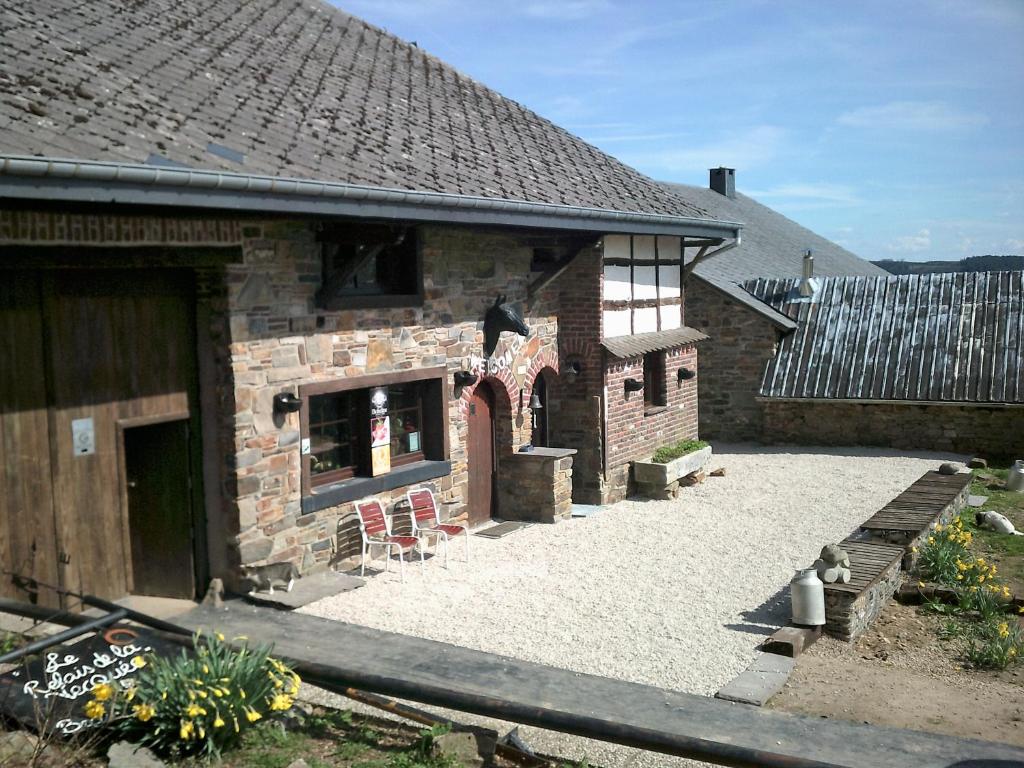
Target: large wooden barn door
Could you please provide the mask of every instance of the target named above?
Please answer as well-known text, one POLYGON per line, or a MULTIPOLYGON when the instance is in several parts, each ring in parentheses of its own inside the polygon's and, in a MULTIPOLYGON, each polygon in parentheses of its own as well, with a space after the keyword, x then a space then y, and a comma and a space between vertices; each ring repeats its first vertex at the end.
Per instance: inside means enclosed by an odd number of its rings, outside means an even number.
MULTIPOLYGON (((48 320, 52 399, 51 429, 54 494, 63 583, 66 588, 106 596, 121 596, 133 590, 130 528, 121 426, 142 420, 187 419, 193 366, 192 314, 185 277, 172 272, 123 272, 55 273, 44 280, 44 314, 48 320), (92 433, 91 453, 75 443, 76 435, 92 433)), ((186 485, 179 490, 184 496, 192 493, 186 485)), ((179 567, 192 569, 191 559, 179 567)))
POLYGON ((468 522, 471 526, 483 523, 492 518, 493 510, 495 462, 494 394, 487 383, 481 382, 474 391, 468 407, 468 438, 467 442, 468 464, 468 522))
MULTIPOLYGON (((57 559, 52 492, 43 331, 38 276, 26 273, 3 274, 0 283, 0 569, 51 584, 58 583, 57 559)), ((33 594, 12 584, 10 577, 0 574, 0 595, 24 599, 33 594)), ((44 591, 38 594, 41 603, 57 605, 55 593, 44 591)))
MULTIPOLYGON (((130 428, 170 421, 195 422, 194 307, 190 275, 169 270, 43 270, 0 273, 0 450, 0 567, 73 590, 117 599, 134 589, 124 434, 130 428)), ((164 560, 141 558, 136 565, 141 583, 152 584, 152 575, 168 571, 164 560)), ((191 509, 190 458, 170 493, 181 495, 185 509, 191 509)), ((175 566, 179 584, 194 584, 191 550, 175 566)), ((0 594, 26 595, 6 578, 0 578, 0 594)), ((179 539, 191 543, 193 521, 185 514, 179 539)), ((198 450, 197 429, 186 429, 192 440, 185 448, 190 457, 198 450)))

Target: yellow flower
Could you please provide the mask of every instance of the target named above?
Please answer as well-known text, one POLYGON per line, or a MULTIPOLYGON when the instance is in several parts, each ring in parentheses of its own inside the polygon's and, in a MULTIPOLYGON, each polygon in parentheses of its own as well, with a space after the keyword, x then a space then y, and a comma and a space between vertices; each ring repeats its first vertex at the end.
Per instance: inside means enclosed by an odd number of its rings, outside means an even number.
POLYGON ((163 691, 161 695, 161 699, 164 700, 166 700, 168 696, 168 695, 167 691, 163 691))
POLYGON ((1003 596, 1007 598, 1011 597, 1011 593, 1008 587, 1004 585, 1002 589, 1003 596))
POLYGON ((983 566, 985 565, 985 561, 984 558, 978 558, 977 560, 977 564, 983 566))
POLYGON ((934 529, 936 533, 937 532, 941 533, 944 529, 943 525, 941 524, 937 524, 934 529))
POLYGON ((924 582, 923 581, 919 581, 918 584, 918 586, 922 588, 926 586, 924 582))
POLYGON ((182 740, 187 740, 191 738, 194 730, 194 725, 192 721, 183 721, 180 728, 179 735, 182 740))
POLYGON ((258 721, 262 716, 254 709, 246 707, 246 719, 251 723, 258 721))
POLYGON ((142 704, 140 705, 134 705, 133 710, 136 718, 142 722, 147 722, 155 715, 155 708, 147 704, 142 704))
POLYGON ((204 674, 209 674, 209 669, 207 665, 203 663, 202 668, 202 670, 204 674))
POLYGON ((983 584, 985 581, 987 576, 981 575, 978 577, 979 583, 983 584))
POLYGON ((221 632, 217 631, 216 633, 215 631, 215 636, 219 641, 223 642, 225 641, 225 637, 221 632))
POLYGON ((246 698, 246 694, 244 690, 245 689, 239 689, 239 693, 241 698, 244 699, 246 698))
POLYGON ((999 625, 998 629, 998 633, 1000 638, 1005 639, 1009 634, 1008 623, 1004 622, 999 625))
POLYGON ((1008 651, 1008 655, 1012 657, 1016 656, 1017 652, 1017 650, 1015 647, 1011 647, 1008 651))
POLYGON ((206 715, 206 710, 193 703, 189 705, 186 709, 185 714, 190 718, 194 718, 200 715, 206 715))
POLYGON ((134 699, 137 690, 135 686, 131 685, 126 689, 125 693, 125 697, 126 701, 130 702, 134 699))
POLYGON ((918 552, 918 548, 915 546, 913 546, 912 545, 911 550, 913 553, 917 553, 918 552))
POLYGON ((132 660, 132 665, 138 669, 144 668, 147 664, 146 660, 140 656, 135 656, 132 660))
POLYGON ((237 716, 233 716, 233 720, 234 728, 235 732, 238 733, 240 729, 239 724, 239 720, 238 722, 237 716))
POLYGON ((959 581, 963 579, 963 578, 962 574, 957 574, 955 578, 959 581))
POLYGON ((93 686, 92 692, 96 700, 100 702, 110 699, 114 692, 113 687, 107 683, 104 683, 93 686))
POLYGON ((935 538, 934 540, 934 536, 929 536, 927 542, 927 543, 932 544, 934 544, 935 538))
POLYGON ((84 707, 85 714, 91 719, 100 719, 104 716, 106 711, 104 705, 98 701, 94 700, 90 700, 84 707))
POLYGON ((213 728, 222 728, 225 724, 224 720, 218 714, 213 723, 213 728))
POLYGON ((208 694, 204 691, 199 690, 201 691, 196 692, 200 699, 204 699, 208 698, 208 694))
POLYGON ((270 702, 270 709, 274 711, 283 711, 289 709, 292 705, 292 700, 289 696, 281 694, 275 694, 270 702))

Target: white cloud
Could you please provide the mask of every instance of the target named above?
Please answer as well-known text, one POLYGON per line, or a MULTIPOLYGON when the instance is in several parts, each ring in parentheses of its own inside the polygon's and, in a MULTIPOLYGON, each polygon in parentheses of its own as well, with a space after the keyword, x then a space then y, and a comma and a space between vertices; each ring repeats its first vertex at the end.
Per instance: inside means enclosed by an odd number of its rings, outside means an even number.
POLYGON ((886 249, 892 252, 905 253, 915 253, 927 250, 931 248, 931 234, 929 229, 923 228, 916 233, 918 234, 898 237, 886 245, 886 249))
POLYGON ((535 2, 529 3, 522 9, 525 15, 534 18, 568 20, 583 19, 610 9, 610 3, 605 0, 555 0, 551 2, 535 2))
POLYGON ((795 183, 779 185, 763 190, 752 190, 747 193, 756 199, 812 201, 853 204, 858 204, 862 202, 853 188, 845 185, 825 183, 795 183))
POLYGON ((784 129, 771 125, 762 125, 731 133, 725 138, 700 145, 694 145, 681 138, 680 143, 684 145, 679 148, 653 152, 619 152, 620 158, 632 165, 641 167, 648 173, 657 177, 666 178, 668 174, 704 172, 709 168, 724 166, 746 171, 763 166, 776 158, 784 148, 786 137, 784 129))
POLYGON ((1024 239, 1008 238, 1005 242, 1005 247, 1016 253, 1020 253, 1024 254, 1024 239))
POLYGON ((875 106, 863 107, 841 114, 837 121, 840 125, 881 130, 922 131, 953 131, 977 128, 990 122, 984 114, 962 111, 942 101, 899 101, 875 106))

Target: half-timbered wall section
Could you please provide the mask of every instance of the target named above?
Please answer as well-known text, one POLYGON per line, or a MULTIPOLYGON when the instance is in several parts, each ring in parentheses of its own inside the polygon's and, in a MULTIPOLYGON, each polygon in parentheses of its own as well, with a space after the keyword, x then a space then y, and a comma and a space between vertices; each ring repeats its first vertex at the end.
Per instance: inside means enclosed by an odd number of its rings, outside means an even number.
POLYGON ((681 260, 680 237, 632 236, 609 235, 604 240, 603 271, 604 275, 603 324, 605 338, 626 335, 676 329, 682 325, 681 260))

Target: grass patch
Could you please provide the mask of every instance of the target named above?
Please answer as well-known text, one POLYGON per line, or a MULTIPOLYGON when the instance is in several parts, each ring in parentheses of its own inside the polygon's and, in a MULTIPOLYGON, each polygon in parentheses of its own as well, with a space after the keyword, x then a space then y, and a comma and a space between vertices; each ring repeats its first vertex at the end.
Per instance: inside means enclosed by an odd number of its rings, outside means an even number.
POLYGON ((700 440, 684 440, 672 445, 662 447, 655 451, 652 460, 655 463, 664 464, 680 457, 709 446, 707 442, 700 440))
MULTIPOLYGON (((975 534, 978 553, 999 561, 1002 574, 1014 587, 1016 591, 1024 591, 1024 537, 1009 536, 984 529, 978 529, 974 524, 974 510, 969 509, 963 514, 965 526, 975 534)), ((974 478, 971 487, 971 493, 990 497, 980 509, 997 511, 1008 518, 1018 530, 1024 530, 1024 493, 987 487, 992 482, 982 478, 994 476, 1005 483, 1008 473, 1008 467, 999 467, 973 470, 974 478)))

